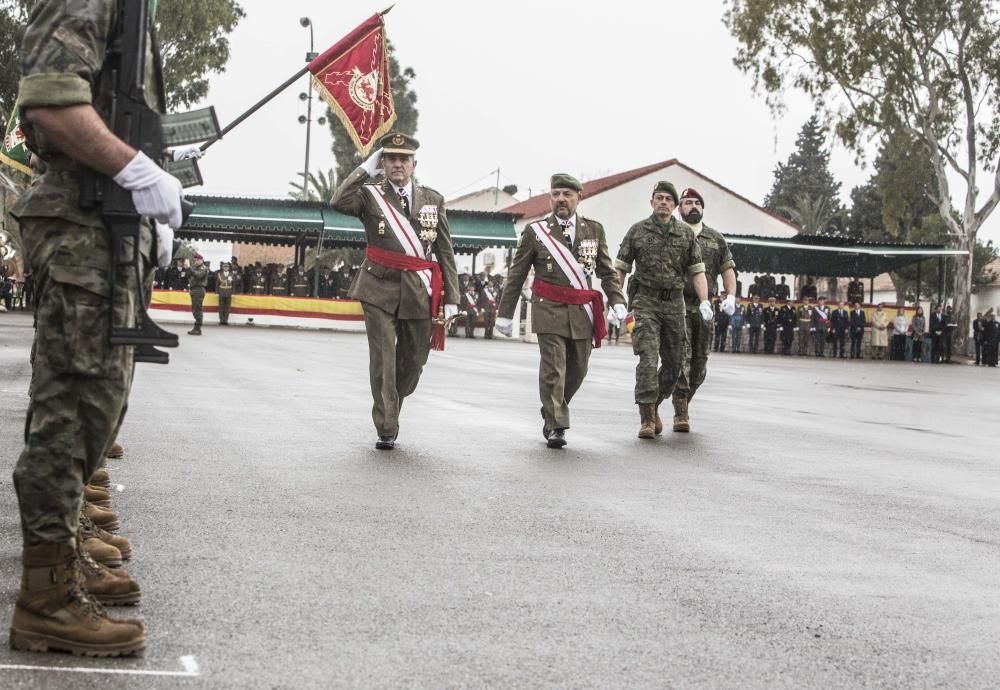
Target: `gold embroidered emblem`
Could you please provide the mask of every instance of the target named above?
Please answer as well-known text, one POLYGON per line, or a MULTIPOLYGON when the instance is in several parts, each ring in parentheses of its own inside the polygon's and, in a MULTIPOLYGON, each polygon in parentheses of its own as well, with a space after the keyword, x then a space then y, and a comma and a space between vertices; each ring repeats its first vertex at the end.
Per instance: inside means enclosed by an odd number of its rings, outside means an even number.
POLYGON ((379 220, 378 227, 378 234, 380 235, 384 235, 385 233, 385 221, 383 220, 379 220))
POLYGON ((397 134, 393 137, 392 141, 393 145, 399 146, 403 145, 405 141, 402 135, 397 134))

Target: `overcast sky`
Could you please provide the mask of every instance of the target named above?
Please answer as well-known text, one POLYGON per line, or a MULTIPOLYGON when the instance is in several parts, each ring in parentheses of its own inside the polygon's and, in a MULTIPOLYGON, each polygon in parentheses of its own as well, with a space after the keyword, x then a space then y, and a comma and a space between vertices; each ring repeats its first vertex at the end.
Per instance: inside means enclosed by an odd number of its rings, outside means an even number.
MULTIPOLYGON (((813 112, 804 96, 790 94, 788 112, 775 122, 762 98, 753 95, 750 80, 731 64, 737 46, 722 23, 722 1, 630 0, 592 4, 515 0, 499 3, 400 0, 385 21, 401 64, 415 69, 419 113, 418 177, 449 198, 492 185, 499 167, 502 184, 517 184, 520 199, 547 188, 551 172, 566 171, 586 180, 674 158, 759 203, 770 188, 776 163, 787 160, 799 129, 813 112)), ((384 9, 391 0, 357 2, 241 0, 247 16, 231 36, 231 59, 226 73, 213 77, 207 103, 215 105, 223 126, 302 66, 310 31, 299 26, 300 16, 313 19, 316 51, 322 52, 372 13, 384 9)), ((307 84, 305 77, 210 149, 201 165, 206 183, 197 193, 284 197, 304 164, 305 128, 296 120, 306 109, 297 97, 307 84)), ((855 165, 854 155, 832 141, 832 169, 847 205, 851 188, 864 182, 872 172, 855 165)), ((312 125, 311 170, 333 167, 328 127, 312 125)), ((994 216, 981 236, 1000 239, 1000 221, 994 216)))

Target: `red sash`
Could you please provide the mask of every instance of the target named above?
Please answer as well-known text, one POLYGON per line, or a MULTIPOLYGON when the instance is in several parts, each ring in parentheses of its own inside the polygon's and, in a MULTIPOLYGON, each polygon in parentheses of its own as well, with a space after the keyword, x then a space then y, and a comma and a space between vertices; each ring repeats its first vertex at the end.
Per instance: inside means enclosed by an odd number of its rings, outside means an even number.
POLYGON ((542 298, 569 305, 581 305, 590 304, 594 313, 593 328, 594 348, 600 348, 603 340, 607 333, 602 292, 594 290, 583 290, 551 283, 536 278, 532 285, 532 292, 542 298))
POLYGON ((403 271, 415 272, 429 269, 431 273, 430 315, 433 319, 438 316, 438 311, 441 301, 443 289, 443 280, 440 265, 436 262, 414 257, 369 245, 366 249, 366 257, 370 260, 387 268, 403 271))

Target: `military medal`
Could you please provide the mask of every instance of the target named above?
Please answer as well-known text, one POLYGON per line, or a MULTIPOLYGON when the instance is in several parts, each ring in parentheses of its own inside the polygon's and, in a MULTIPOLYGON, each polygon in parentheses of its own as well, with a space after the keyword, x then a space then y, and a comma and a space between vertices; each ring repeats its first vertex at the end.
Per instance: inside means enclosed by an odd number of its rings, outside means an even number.
POLYGON ((586 275, 594 275, 596 259, 598 250, 598 241, 593 239, 588 239, 579 241, 579 261, 586 275))
POLYGON ((419 234, 420 239, 425 243, 429 245, 435 241, 437 237, 437 228, 439 220, 438 213, 438 209, 436 205, 428 204, 421 207, 418 212, 418 220, 422 228, 419 234))

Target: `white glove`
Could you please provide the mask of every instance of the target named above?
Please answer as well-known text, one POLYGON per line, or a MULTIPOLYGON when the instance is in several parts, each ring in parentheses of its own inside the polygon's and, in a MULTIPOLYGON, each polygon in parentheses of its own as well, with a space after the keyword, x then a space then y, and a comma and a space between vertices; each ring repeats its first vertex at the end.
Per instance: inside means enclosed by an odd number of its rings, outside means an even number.
POLYGON ((201 158, 204 154, 199 145, 189 145, 176 148, 171 151, 173 161, 177 161, 201 158))
POLYGON ((164 269, 170 266, 173 256, 173 250, 174 230, 169 226, 156 220, 155 225, 155 230, 157 238, 157 263, 160 268, 164 269))
POLYGON ((454 304, 444 304, 444 313, 445 319, 449 319, 458 315, 458 305, 454 304))
POLYGON ((114 177, 115 182, 132 193, 132 199, 138 213, 143 216, 147 216, 166 224, 175 229, 182 226, 182 213, 181 202, 183 195, 181 183, 174 177, 167 173, 141 151, 114 177))
POLYGON ((734 295, 728 295, 723 301, 721 307, 723 312, 730 316, 734 314, 736 306, 736 301, 734 295))
POLYGON ((495 323, 495 328, 498 332, 507 337, 512 337, 513 327, 513 323, 512 319, 506 318, 498 318, 495 323))
POLYGON ((612 308, 616 317, 620 323, 624 323, 626 319, 628 314, 628 310, 624 304, 615 304, 612 308))
POLYGON ((383 148, 378 148, 359 166, 371 177, 376 177, 380 169, 383 152, 383 148))
POLYGON ((714 317, 714 313, 711 302, 708 300, 703 300, 699 306, 699 310, 704 321, 713 321, 714 317))

